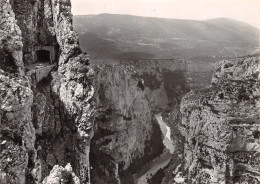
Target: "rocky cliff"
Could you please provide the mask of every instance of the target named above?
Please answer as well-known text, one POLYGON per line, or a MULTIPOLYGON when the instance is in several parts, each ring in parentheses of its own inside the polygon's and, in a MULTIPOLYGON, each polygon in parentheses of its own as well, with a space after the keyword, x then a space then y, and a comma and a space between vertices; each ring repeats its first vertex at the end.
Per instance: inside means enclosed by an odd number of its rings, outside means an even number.
POLYGON ((132 66, 108 65, 95 65, 93 66, 96 76, 93 83, 96 91, 95 95, 97 102, 97 110, 94 129, 95 134, 92 140, 91 149, 92 156, 91 159, 91 164, 93 167, 93 183, 100 183, 103 179, 103 183, 110 181, 109 183, 120 183, 120 178, 118 174, 129 167, 133 161, 144 156, 144 153, 147 142, 151 139, 152 126, 151 119, 151 110, 147 99, 143 91, 141 86, 138 86, 140 79, 136 77, 132 66), (107 170, 106 174, 102 174, 102 170, 107 170), (118 170, 115 172, 112 170, 118 170))
POLYGON ((222 61, 216 64, 216 72, 213 77, 211 86, 205 89, 188 93, 182 100, 181 106, 182 120, 180 127, 182 134, 185 138, 185 144, 184 153, 185 163, 184 170, 187 174, 185 179, 187 183, 260 183, 259 172, 259 91, 259 58, 255 57, 248 57, 222 61))
POLYGON ((1 49, 0 47, 1 69, 1 107, 0 111, 1 127, 1 162, 0 166, 1 178, 1 183, 30 183, 41 182, 50 172, 55 164, 65 167, 67 163, 71 163, 72 167, 56 169, 52 170, 58 175, 53 183, 59 183, 63 178, 64 174, 57 174, 57 172, 65 173, 69 177, 76 174, 82 183, 88 183, 90 178, 89 167, 89 151, 90 141, 92 134, 92 122, 94 111, 94 100, 92 99, 94 92, 91 82, 93 72, 89 66, 89 62, 86 54, 82 53, 79 47, 77 34, 73 31, 72 24, 72 16, 70 12, 70 1, 62 0, 48 0, 44 1, 36 0, 16 1, 2 0, 0 8, 1 23, 0 35, 1 49), (57 66, 48 77, 40 81, 34 81, 30 71, 30 64, 37 62, 34 57, 35 49, 40 47, 53 48, 56 54, 54 63, 57 63, 57 66), (24 66, 28 67, 27 72, 24 66), (71 169, 76 173, 74 174, 71 169))
MULTIPOLYGON (((163 147, 161 131, 155 118, 155 114, 175 108, 178 109, 183 95, 191 89, 197 89, 210 83, 210 79, 212 75, 212 66, 209 64, 195 63, 191 61, 177 60, 141 60, 137 61, 123 61, 105 65, 96 64, 94 68, 96 75, 94 85, 96 90, 97 108, 97 117, 95 121, 95 134, 92 140, 91 149, 93 161, 93 175, 95 178, 94 183, 109 181, 115 182, 119 178, 124 182, 125 175, 132 175, 137 173, 142 166, 146 163, 159 156, 162 152, 163 147), (119 176, 115 176, 114 169, 119 170, 119 176), (124 172, 124 176, 119 177, 124 172)), ((177 130, 176 123, 168 123, 173 131, 177 130)), ((179 136, 173 135, 174 145, 178 140, 179 136)), ((131 179, 128 178, 128 183, 132 183, 131 179)))
POLYGON ((213 69, 212 64, 203 62, 194 62, 189 60, 167 59, 149 59, 145 60, 121 61, 120 64, 131 64, 134 68, 138 77, 141 78, 144 86, 144 90, 149 101, 151 106, 152 111, 157 112, 161 112, 167 110, 171 110, 180 104, 183 95, 192 89, 199 89, 206 86, 210 84, 210 81, 213 73, 213 69))
MULTIPOLYGON (((150 139, 151 131, 151 110, 144 92, 138 85, 140 79, 134 76, 135 72, 131 66, 127 67, 121 66, 110 66, 101 65, 94 67, 97 72, 94 82, 94 85, 97 92, 96 97, 98 105, 95 128, 102 132, 105 131, 108 137, 102 135, 102 140, 96 140, 101 144, 107 142, 101 146, 101 149, 110 154, 125 168, 129 166, 134 157, 139 157, 143 154, 145 141, 150 139)), ((94 137, 98 137, 97 133, 94 137)))
POLYGON ((22 48, 23 50, 22 35, 21 30, 17 24, 17 21, 11 5, 8 1, 0 1, 1 4, 0 13, 1 22, 0 27, 0 55, 1 63, 0 65, 1 69, 9 73, 16 73, 20 75, 24 75, 24 66, 22 58, 23 57, 22 48))
POLYGON ((211 86, 201 90, 199 89, 208 85, 212 75, 211 66, 186 60, 146 60, 122 62, 117 65, 90 64, 88 55, 81 51, 77 35, 72 26, 71 4, 69 0, 26 0, 22 1, 0 0, 0 150, 0 183, 7 184, 19 183, 23 184, 40 183, 134 183, 134 175, 140 171, 142 166, 163 153, 163 143, 160 129, 153 116, 163 111, 168 111, 162 114, 163 120, 171 130, 170 139, 174 144, 174 153, 161 183, 259 183, 259 139, 260 135, 258 126, 259 116, 259 59, 254 57, 223 61, 216 64, 211 86))
POLYGON ((1 128, 0 132, 1 150, 0 179, 1 183, 80 183, 95 183, 111 181, 111 183, 119 183, 132 177, 128 170, 134 164, 146 157, 147 152, 157 152, 146 149, 154 142, 160 142, 160 132, 156 130, 154 135, 151 109, 146 95, 143 82, 137 75, 131 66, 94 65, 90 66, 88 56, 80 50, 77 34, 72 29, 71 5, 69 0, 28 0, 24 1, 2 0, 0 8, 1 23, 0 36, 0 65, 1 95, 0 100, 1 104, 0 115, 1 128), (156 134, 159 138, 152 138, 156 134))

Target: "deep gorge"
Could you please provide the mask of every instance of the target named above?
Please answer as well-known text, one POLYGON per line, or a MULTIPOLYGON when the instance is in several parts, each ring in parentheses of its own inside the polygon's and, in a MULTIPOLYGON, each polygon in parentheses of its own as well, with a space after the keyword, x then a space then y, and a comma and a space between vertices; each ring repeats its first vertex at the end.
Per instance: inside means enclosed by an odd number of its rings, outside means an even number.
POLYGON ((72 184, 88 183, 135 184, 137 179, 159 158, 166 155, 169 162, 162 168, 147 179, 149 183, 210 183, 259 183, 259 120, 259 58, 250 56, 210 63, 176 59, 163 59, 118 60, 111 63, 99 63, 92 61, 90 56, 81 50, 77 33, 73 29, 73 22, 70 0, 28 0, 22 1, 0 0, 0 152, 0 183, 7 184, 63 183, 72 184), (161 130, 156 118, 159 113, 166 127, 171 129, 171 142, 174 146, 174 150, 171 154, 163 142, 165 135, 161 130))

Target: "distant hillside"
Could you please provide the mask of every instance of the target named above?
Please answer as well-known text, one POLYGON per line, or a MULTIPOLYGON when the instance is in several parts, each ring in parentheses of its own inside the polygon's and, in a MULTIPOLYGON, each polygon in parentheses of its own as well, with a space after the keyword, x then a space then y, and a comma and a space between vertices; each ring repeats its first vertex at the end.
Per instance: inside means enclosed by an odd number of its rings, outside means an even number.
POLYGON ((246 55, 252 52, 259 45, 259 30, 245 23, 223 18, 204 21, 169 19, 141 17, 126 15, 103 14, 99 15, 74 16, 74 27, 79 34, 81 47, 89 53, 92 58, 105 59, 130 59, 153 58, 187 58, 195 60, 216 60, 220 59, 246 55))

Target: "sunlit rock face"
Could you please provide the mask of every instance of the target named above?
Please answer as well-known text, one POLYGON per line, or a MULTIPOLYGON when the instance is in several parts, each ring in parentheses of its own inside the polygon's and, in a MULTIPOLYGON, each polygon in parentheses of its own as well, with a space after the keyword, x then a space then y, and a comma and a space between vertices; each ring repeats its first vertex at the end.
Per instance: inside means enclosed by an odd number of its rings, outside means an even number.
POLYGON ((169 122, 163 115, 163 120, 171 130, 171 139, 175 147, 172 160, 170 164, 174 165, 163 182, 212 183, 259 183, 259 143, 260 131, 258 127, 259 117, 259 87, 258 58, 251 57, 219 62, 215 67, 216 72, 213 77, 211 86, 202 90, 197 89, 208 85, 212 74, 210 66, 200 66, 189 61, 145 61, 123 64, 118 66, 108 65, 90 65, 88 56, 80 50, 77 34, 72 29, 71 5, 69 0, 27 0, 23 1, 7 0, 0 0, 0 118, 0 183, 8 184, 19 183, 23 184, 40 183, 122 183, 122 172, 133 169, 133 173, 124 173, 124 179, 130 181, 128 177, 136 171, 138 161, 153 159, 151 146, 151 142, 158 141, 162 144, 159 126, 155 132, 152 117, 157 113, 175 108, 169 122), (51 45, 56 52, 55 59, 56 66, 41 80, 35 82, 24 69, 24 65, 28 65, 33 62, 35 47, 51 45), (182 98, 191 88, 192 91, 182 98), (183 114, 181 119, 179 110, 183 114), (152 158, 146 159, 150 154, 152 158))
POLYGON ((72 169, 71 165, 69 164, 67 164, 65 168, 64 168, 60 166, 54 166, 49 176, 44 179, 43 184, 48 184, 65 183, 80 184, 80 180, 79 179, 75 174, 72 169))
POLYGON ((109 179, 110 177, 112 183, 118 183, 117 173, 112 170, 120 169, 117 172, 127 169, 134 160, 143 156, 146 145, 146 143, 150 138, 152 130, 151 115, 151 110, 147 99, 139 83, 139 78, 135 77, 135 72, 131 66, 115 65, 96 65, 94 68, 96 75, 94 82, 94 86, 96 91, 97 111, 94 129, 95 129, 95 134, 92 140, 91 152, 93 153, 93 167, 100 167, 105 170, 108 170, 107 174, 103 175, 99 173, 94 173, 97 175, 93 175, 93 182, 97 183, 105 178, 109 179), (103 166, 99 165, 97 166, 94 160, 98 158, 100 162, 103 158, 108 164, 103 166))
POLYGON ((182 100, 181 106, 182 118, 181 129, 186 141, 184 150, 185 162, 185 168, 187 172, 187 183, 260 183, 259 172, 259 132, 259 109, 260 105, 259 96, 260 92, 259 85, 259 58, 253 57, 246 57, 229 60, 224 60, 215 65, 216 72, 213 77, 211 86, 205 89, 188 93, 182 100))
MULTIPOLYGON (((164 132, 161 132, 159 125, 155 117, 156 114, 163 112, 170 112, 173 108, 177 111, 172 113, 180 118, 179 106, 182 98, 186 93, 192 89, 199 89, 210 84, 211 76, 212 78, 212 65, 209 63, 196 63, 187 60, 167 59, 149 59, 147 60, 121 61, 122 66, 127 66, 131 65, 136 74, 134 75, 139 79, 138 86, 144 93, 151 109, 151 115, 154 119, 153 123, 157 125, 156 130, 158 130, 161 137, 164 132)), ((177 123, 176 120, 164 121, 166 126, 171 129, 167 132, 172 132, 170 136, 172 141, 170 141, 171 152, 173 153, 171 163, 168 165, 174 165, 168 170, 172 173, 175 170, 177 166, 181 164, 182 156, 180 156, 183 149, 182 143, 182 136, 180 135, 177 124, 180 120, 179 118, 177 123)), ((160 150, 159 147, 163 146, 163 139, 159 144, 157 141, 157 149, 155 145, 154 149, 160 150)), ((148 162, 161 155, 159 150, 148 162)), ((133 166, 139 164, 133 164, 129 167, 134 169, 134 173, 138 172, 138 168, 133 166)), ((148 157, 150 153, 148 151, 144 157, 148 157)), ((164 181, 168 181, 171 176, 167 177, 164 181)), ((141 168, 145 163, 138 166, 141 168)), ((153 130, 152 133, 157 132, 153 130)), ((153 147, 150 144, 149 147, 153 147)), ((140 164, 141 160, 139 160, 140 164)))
POLYGON ((33 93, 29 81, 24 76, 24 67, 22 57, 22 49, 23 45, 22 42, 21 31, 18 26, 10 1, 4 0, 0 2, 0 77, 0 161, 0 183, 6 184, 9 183, 26 183, 27 166, 30 162, 30 155, 33 155, 35 151, 34 144, 36 139, 35 134, 35 130, 32 121, 31 114, 31 107, 33 100, 33 93))
POLYGON ((210 80, 212 76, 213 69, 212 64, 208 63, 198 63, 191 61, 187 60, 169 59, 146 59, 148 60, 126 61, 120 62, 124 64, 129 64, 133 65, 136 71, 139 78, 141 78, 144 86, 144 90, 149 101, 152 109, 156 114, 165 110, 170 110, 175 107, 179 105, 182 98, 184 94, 188 92, 192 89, 199 89, 208 85, 210 85, 210 80))
MULTIPOLYGON (((83 183, 88 183, 90 178, 89 167, 89 151, 90 141, 92 134, 92 118, 94 111, 94 102, 92 99, 94 92, 94 90, 89 79, 92 78, 93 72, 89 65, 89 60, 86 54, 82 53, 79 47, 77 34, 72 30, 72 16, 70 10, 70 1, 52 1, 51 3, 53 20, 53 26, 55 33, 57 42, 59 46, 60 52, 58 63, 58 72, 53 72, 50 87, 51 89, 49 93, 45 94, 48 100, 49 94, 51 95, 52 105, 49 107, 54 109, 54 117, 50 118, 54 120, 50 127, 56 127, 54 134, 47 137, 47 140, 51 139, 53 144, 49 147, 53 148, 53 152, 48 150, 41 160, 49 158, 53 160, 51 164, 47 163, 48 167, 57 164, 63 166, 69 162, 71 163, 75 172, 83 183), (58 152, 63 153, 58 156, 58 152), (66 151, 69 154, 66 156, 66 151)), ((43 142, 39 141, 40 146, 43 142)))
MULTIPOLYGON (((76 176, 78 176, 81 183, 88 183, 90 178, 89 167, 89 152, 90 140, 93 134, 92 127, 94 108, 95 104, 93 99, 94 91, 91 80, 93 77, 93 71, 89 65, 89 58, 80 50, 77 34, 73 31, 71 9, 70 1, 58 0, 27 0, 23 1, 5 0, 1 0, 0 13, 1 22, 0 27, 0 54, 1 96, 0 101, 1 107, 0 111, 1 133, 1 157, 2 161, 0 165, 1 169, 1 183, 41 183, 50 172, 55 165, 60 168, 66 166, 69 162, 76 176), (35 48, 40 48, 43 47, 53 48, 52 58, 57 66, 53 68, 49 75, 45 75, 42 80, 33 80, 33 77, 23 68, 35 62, 35 48)), ((52 183, 57 183, 61 182, 62 178, 59 179, 52 183)))

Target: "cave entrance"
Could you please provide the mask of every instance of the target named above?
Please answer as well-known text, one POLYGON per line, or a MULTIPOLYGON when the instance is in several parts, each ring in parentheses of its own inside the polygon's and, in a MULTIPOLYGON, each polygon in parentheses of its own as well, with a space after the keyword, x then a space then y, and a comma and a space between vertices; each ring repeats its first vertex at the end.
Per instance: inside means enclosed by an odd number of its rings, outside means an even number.
POLYGON ((50 55, 50 51, 44 50, 40 50, 36 51, 37 58, 37 62, 39 62, 50 63, 51 62, 50 55))

